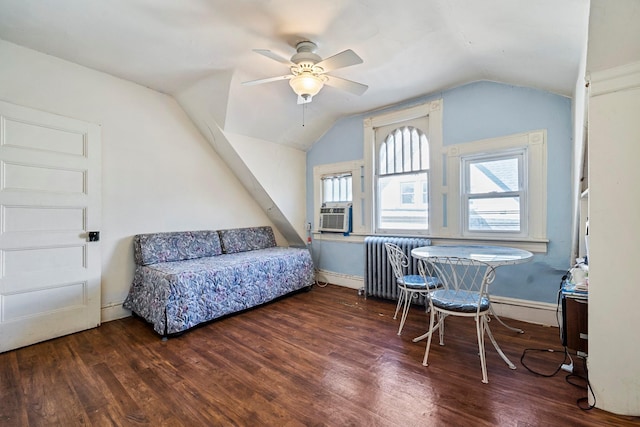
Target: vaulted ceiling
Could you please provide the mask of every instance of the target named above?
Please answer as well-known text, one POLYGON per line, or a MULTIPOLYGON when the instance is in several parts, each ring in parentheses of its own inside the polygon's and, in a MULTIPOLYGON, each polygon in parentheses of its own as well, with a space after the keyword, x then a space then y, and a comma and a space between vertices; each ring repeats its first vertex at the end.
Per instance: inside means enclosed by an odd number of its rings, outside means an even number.
POLYGON ((488 80, 541 89, 571 97, 578 77, 579 65, 586 46, 589 0, 406 0, 395 2, 387 0, 117 0, 76 0, 54 1, 30 0, 1 0, 0 5, 0 38, 8 41, 131 81, 174 96, 198 85, 200 91, 211 91, 210 109, 220 127, 225 131, 307 149, 340 117, 369 111, 473 81, 488 80), (243 86, 243 81, 288 74, 288 66, 256 53, 251 49, 267 49, 287 59, 295 53, 295 44, 309 39, 318 45, 318 53, 323 59, 346 49, 353 49, 365 63, 334 71, 334 75, 368 85, 368 89, 361 97, 325 86, 309 105, 300 106, 286 80, 255 86, 243 86))

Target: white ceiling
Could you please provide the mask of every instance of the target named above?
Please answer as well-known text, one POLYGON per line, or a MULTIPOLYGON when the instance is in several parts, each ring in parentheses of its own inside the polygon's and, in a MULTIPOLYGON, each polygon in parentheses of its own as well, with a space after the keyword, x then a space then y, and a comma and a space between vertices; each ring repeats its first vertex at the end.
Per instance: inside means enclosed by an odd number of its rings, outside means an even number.
POLYGON ((211 102, 218 104, 212 109, 224 112, 219 124, 225 131, 308 149, 339 117, 369 111, 473 81, 488 80, 536 88, 568 96, 572 95, 587 37, 589 0, 583 0, 357 0, 74 0, 54 1, 32 0, 1 0, 0 5, 0 38, 51 55, 123 78, 174 96, 202 81, 215 81, 211 102), (318 44, 318 54, 324 58, 350 48, 365 60, 362 64, 338 70, 332 74, 369 85, 368 91, 360 97, 326 86, 305 109, 303 126, 303 109, 285 80, 257 86, 242 86, 243 81, 288 74, 287 66, 255 53, 251 49, 268 49, 288 59, 295 52, 294 45, 305 38, 318 44))

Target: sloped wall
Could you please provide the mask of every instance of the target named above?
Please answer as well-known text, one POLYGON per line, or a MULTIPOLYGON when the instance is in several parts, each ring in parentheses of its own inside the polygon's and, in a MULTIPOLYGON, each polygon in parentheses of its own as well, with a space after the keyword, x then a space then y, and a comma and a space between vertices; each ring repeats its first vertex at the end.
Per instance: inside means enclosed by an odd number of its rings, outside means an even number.
POLYGON ((102 293, 103 321, 128 315, 120 306, 128 291, 133 274, 132 236, 136 233, 186 230, 230 228, 243 226, 272 225, 270 219, 207 141, 173 98, 129 82, 0 40, 0 99, 17 104, 95 123, 102 125, 102 252, 102 293))
MULTIPOLYGON (((178 102, 202 134, 229 167, 269 218, 289 246, 304 246, 304 202, 305 198, 304 175, 305 159, 302 151, 246 136, 225 132, 215 112, 226 97, 210 97, 212 91, 220 90, 225 75, 219 74, 202 80, 176 95, 178 102)), ((231 80, 226 80, 227 87, 231 80)))

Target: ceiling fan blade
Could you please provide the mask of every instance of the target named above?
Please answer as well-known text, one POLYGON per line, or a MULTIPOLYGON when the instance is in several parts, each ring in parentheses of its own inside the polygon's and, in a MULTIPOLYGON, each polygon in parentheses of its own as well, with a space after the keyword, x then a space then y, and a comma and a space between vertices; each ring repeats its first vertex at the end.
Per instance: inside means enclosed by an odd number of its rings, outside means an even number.
POLYGON ((320 67, 326 72, 333 70, 363 63, 363 60, 356 53, 349 49, 335 55, 325 59, 315 65, 320 67))
POLYGON ((282 75, 284 76, 280 76, 274 77, 261 79, 243 82, 242 81, 242 85, 248 85, 246 86, 255 85, 266 83, 283 80, 288 80, 295 76, 292 75, 282 75))
POLYGON ((286 65, 289 66, 296 65, 292 63, 290 59, 285 58, 269 50, 265 49, 253 49, 253 51, 269 58, 286 65))
POLYGON ((360 83, 338 77, 332 76, 327 76, 328 78, 325 84, 354 94, 359 96, 363 95, 368 88, 368 86, 360 83))

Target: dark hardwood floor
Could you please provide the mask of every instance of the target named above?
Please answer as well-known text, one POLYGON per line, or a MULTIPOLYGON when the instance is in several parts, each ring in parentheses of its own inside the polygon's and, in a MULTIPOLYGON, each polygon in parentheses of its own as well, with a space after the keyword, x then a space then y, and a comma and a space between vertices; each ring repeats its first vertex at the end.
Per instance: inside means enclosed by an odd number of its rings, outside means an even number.
MULTIPOLYGON (((164 342, 142 319, 128 318, 106 323, 97 328, 10 352, 0 354, 0 426, 120 426, 464 426, 611 426, 640 425, 640 418, 617 416, 597 409, 581 410, 576 402, 587 395, 586 387, 568 384, 564 370, 549 378, 532 374, 519 362, 524 349, 561 349, 558 329, 510 321, 526 330, 524 335, 513 333, 492 321, 494 335, 518 369, 510 371, 487 340, 488 384, 482 384, 473 320, 456 318, 447 319, 444 347, 433 346, 428 367, 421 366, 425 343, 413 343, 411 339, 425 331, 427 317, 419 307, 413 307, 401 336, 396 336, 398 321, 392 319, 395 302, 360 297, 354 290, 329 285, 294 295, 250 311, 214 322, 164 342)), ((563 361, 563 352, 528 352, 524 363, 542 373, 552 373, 563 361)), ((574 359, 574 365, 583 373, 580 359, 574 359)))

